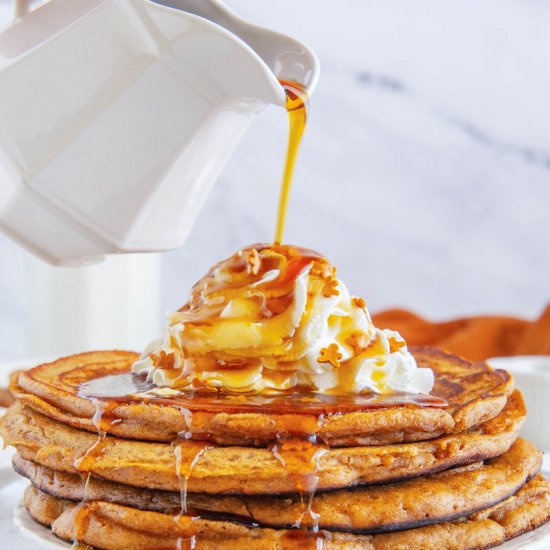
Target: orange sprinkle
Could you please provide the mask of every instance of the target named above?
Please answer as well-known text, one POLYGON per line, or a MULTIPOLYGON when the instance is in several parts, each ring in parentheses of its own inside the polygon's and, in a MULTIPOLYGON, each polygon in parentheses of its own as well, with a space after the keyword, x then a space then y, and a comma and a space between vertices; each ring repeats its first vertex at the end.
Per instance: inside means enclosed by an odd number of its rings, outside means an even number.
POLYGON ((261 259, 257 249, 253 248, 249 253, 247 259, 247 274, 257 275, 259 271, 261 264, 261 259))
POLYGON ((353 305, 362 309, 365 311, 366 311, 366 303, 364 299, 359 297, 352 297, 352 301, 353 305))
POLYGON ((175 369, 175 355, 171 352, 167 353, 162 349, 158 355, 154 354, 153 353, 149 356, 155 368, 168 369, 175 369))
POLYGON ((317 262, 313 262, 312 267, 310 273, 315 276, 325 279, 334 276, 337 270, 332 266, 330 264, 316 261, 317 262))
POLYGON ((341 366, 340 362, 343 357, 342 353, 340 352, 337 344, 333 343, 328 346, 328 348, 322 348, 319 356, 317 360, 320 363, 330 363, 335 369, 341 366))
POLYGON ((398 341, 392 338, 389 339, 390 348, 390 352, 392 353, 406 346, 406 343, 403 341, 398 341))
POLYGON ((338 280, 332 276, 327 278, 324 283, 322 292, 324 297, 337 296, 341 293, 338 291, 338 280))
POLYGON ((344 342, 354 348, 355 355, 359 355, 363 350, 367 348, 369 344, 369 340, 366 334, 359 332, 355 332, 350 335, 344 342))

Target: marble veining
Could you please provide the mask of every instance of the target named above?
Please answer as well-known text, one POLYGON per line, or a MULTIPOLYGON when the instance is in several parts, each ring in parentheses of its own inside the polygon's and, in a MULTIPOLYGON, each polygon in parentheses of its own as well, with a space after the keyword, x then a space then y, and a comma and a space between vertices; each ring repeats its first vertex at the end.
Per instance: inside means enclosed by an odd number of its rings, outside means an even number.
MULTIPOLYGON (((371 311, 399 305, 437 319, 481 313, 499 313, 535 317, 550 299, 550 253, 548 242, 550 231, 550 66, 547 59, 550 48, 550 4, 537 0, 481 0, 474 2, 450 0, 387 1, 357 0, 336 3, 325 0, 227 0, 244 17, 301 38, 316 51, 322 62, 321 82, 312 100, 309 122, 297 168, 287 227, 287 240, 321 250, 336 264, 351 291, 366 296, 371 311)), ((187 243, 182 249, 163 254, 162 304, 165 310, 177 308, 185 301, 189 287, 210 264, 245 244, 272 239, 286 131, 285 112, 273 107, 260 114, 212 192, 187 243)), ((25 323, 31 312, 26 301, 25 273, 26 253, 0 236, 0 254, 11 268, 0 270, 0 354, 16 356, 25 353, 25 323)), ((0 0, 0 17, 6 19, 9 1, 0 0)))

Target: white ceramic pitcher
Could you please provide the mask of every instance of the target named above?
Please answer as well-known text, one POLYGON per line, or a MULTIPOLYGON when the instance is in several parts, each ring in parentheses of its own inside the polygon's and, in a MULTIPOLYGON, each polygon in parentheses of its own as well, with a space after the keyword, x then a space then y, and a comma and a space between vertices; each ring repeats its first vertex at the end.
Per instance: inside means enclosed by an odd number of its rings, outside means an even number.
POLYGON ((304 46, 291 38, 241 21, 218 0, 54 0, 16 20, 0 34, 0 227, 16 241, 52 264, 67 265, 92 262, 112 253, 167 250, 183 244, 210 188, 256 114, 269 103, 284 106, 285 94, 277 79, 298 80, 311 92, 317 81, 318 64, 314 55, 304 46))

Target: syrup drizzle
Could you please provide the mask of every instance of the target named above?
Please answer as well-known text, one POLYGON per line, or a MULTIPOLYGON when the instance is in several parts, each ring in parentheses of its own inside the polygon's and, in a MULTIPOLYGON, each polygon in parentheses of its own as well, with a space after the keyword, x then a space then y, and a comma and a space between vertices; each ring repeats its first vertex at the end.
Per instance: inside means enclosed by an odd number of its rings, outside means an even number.
MULTIPOLYGON (((81 385, 78 395, 92 401, 95 407, 93 419, 99 438, 74 464, 76 470, 88 474, 84 482, 83 499, 75 514, 75 534, 74 549, 89 549, 83 543, 90 520, 90 511, 85 507, 92 466, 105 452, 107 434, 113 425, 121 421, 113 412, 121 404, 153 402, 159 405, 175 407, 184 415, 186 429, 172 442, 180 491, 180 511, 174 518, 179 530, 186 534, 177 536, 175 548, 179 550, 193 550, 197 543, 197 536, 193 531, 193 521, 199 517, 191 514, 187 506, 188 483, 194 469, 208 447, 190 449, 186 442, 190 439, 207 439, 209 435, 193 432, 193 411, 236 413, 262 412, 281 415, 292 414, 294 419, 268 448, 286 470, 301 501, 302 509, 296 518, 293 529, 280 536, 285 550, 322 550, 327 535, 319 530, 319 515, 312 509, 319 478, 319 461, 329 448, 317 443, 316 433, 325 415, 397 406, 420 406, 443 407, 449 405, 445 400, 429 395, 398 394, 389 396, 370 393, 355 395, 318 394, 303 388, 272 394, 254 394, 206 393, 199 391, 181 391, 176 397, 162 397, 148 392, 156 388, 143 377, 125 373, 92 380, 81 385)), ((289 121, 289 137, 281 187, 275 235, 275 245, 282 244, 293 172, 298 150, 306 124, 308 99, 305 89, 300 84, 281 81, 287 97, 286 107, 289 121)), ((297 255, 291 261, 284 280, 272 284, 282 285, 292 281, 308 262, 327 261, 315 252, 296 247, 297 255)), ((192 323, 208 323, 216 313, 215 308, 205 317, 200 283, 193 289, 191 302, 181 310, 193 315, 192 323)), ((246 268, 241 258, 232 268, 237 271, 246 268)), ((212 284, 213 278, 206 276, 204 284, 212 284)), ((214 273, 215 265, 208 274, 214 273)))
POLYGON ((90 472, 95 462, 103 455, 106 445, 106 437, 111 425, 116 422, 120 422, 120 420, 114 416, 113 411, 119 404, 115 401, 98 399, 93 397, 91 400, 95 407, 95 412, 92 418, 92 421, 97 430, 98 438, 96 442, 79 458, 74 463, 74 468, 78 471, 86 474, 84 481, 82 501, 78 504, 74 514, 75 528, 75 536, 72 547, 73 550, 86 550, 92 548, 83 543, 90 523, 90 512, 86 505, 89 500, 88 495, 89 487, 91 476, 90 472))
MULTIPOLYGON (((195 433, 192 427, 192 411, 222 413, 255 413, 304 415, 303 419, 296 418, 293 431, 303 434, 306 439, 315 431, 316 422, 311 419, 312 414, 317 417, 317 422, 322 421, 323 415, 362 411, 399 406, 444 408, 449 405, 446 400, 433 395, 401 393, 386 395, 367 392, 360 394, 335 394, 319 393, 297 389, 271 393, 256 393, 204 392, 200 390, 182 390, 170 397, 160 396, 150 392, 155 386, 146 384, 144 375, 124 373, 95 379, 81 384, 77 396, 89 399, 97 399, 110 402, 112 406, 149 402, 164 406, 171 406, 181 411, 185 418, 188 433, 195 439, 195 433), (116 384, 120 394, 106 397, 107 385, 116 384)), ((111 420, 103 425, 108 429, 115 421, 111 420)))
POLYGON ((296 492, 300 499, 302 510, 295 520, 293 528, 300 529, 304 518, 307 514, 309 521, 304 525, 315 533, 319 532, 319 523, 320 517, 312 508, 314 496, 318 486, 319 476, 319 460, 329 449, 316 443, 313 437, 311 441, 292 439, 281 439, 271 446, 270 450, 278 461, 282 464, 293 483, 296 492))
POLYGON ((85 454, 75 461, 74 466, 77 471, 86 473, 90 471, 92 465, 96 461, 103 455, 105 448, 105 439, 111 425, 120 420, 113 416, 113 411, 119 404, 115 401, 98 399, 93 397, 92 402, 96 408, 92 421, 98 432, 98 439, 85 453, 85 454))
MULTIPOLYGON (((326 534, 319 530, 320 517, 314 510, 314 499, 319 479, 319 461, 328 449, 317 441, 317 431, 326 415, 391 406, 428 406, 443 407, 448 404, 445 400, 429 395, 400 394, 387 396, 374 394, 356 395, 334 395, 293 392, 289 394, 264 395, 260 394, 241 394, 237 396, 221 392, 204 394, 197 392, 182 392, 173 398, 162 397, 149 393, 153 386, 147 383, 143 376, 125 373, 96 379, 81 385, 78 395, 90 400, 96 406, 93 421, 98 433, 98 440, 74 463, 77 470, 87 474, 82 507, 87 500, 86 490, 93 464, 103 455, 107 441, 106 436, 113 426, 122 420, 115 415, 117 407, 124 404, 149 402, 177 408, 183 416, 186 427, 172 443, 180 492, 180 512, 173 517, 179 528, 186 535, 178 535, 175 548, 185 550, 193 550, 196 546, 198 537, 193 528, 193 520, 201 517, 187 507, 188 482, 205 451, 212 447, 192 448, 185 443, 192 439, 208 439, 208 434, 195 433, 193 429, 193 411, 205 411, 230 413, 255 411, 282 415, 292 413, 293 422, 278 433, 277 440, 268 447, 287 472, 301 503, 301 508, 293 525, 294 530, 282 535, 284 548, 302 550, 309 549, 318 550, 323 548, 326 534), (110 397, 101 397, 100 393, 107 393, 110 397), (90 394, 92 388, 97 395, 90 394)), ((89 521, 89 512, 85 509, 76 511, 75 518, 76 544, 85 537, 89 521)))
POLYGON ((90 522, 90 511, 86 508, 84 500, 78 504, 74 513, 75 531, 75 538, 71 547, 71 550, 91 550, 92 547, 82 542, 85 538, 90 522))
MULTIPOLYGON (((174 517, 174 521, 180 525, 182 521, 185 521, 186 529, 190 535, 186 537, 179 536, 177 542, 176 548, 195 549, 196 537, 191 528, 193 519, 188 515, 189 511, 187 507, 188 483, 190 477, 193 469, 199 461, 204 452, 211 448, 207 446, 197 449, 191 449, 185 444, 190 438, 190 433, 185 430, 177 439, 172 442, 176 464, 176 475, 178 479, 180 491, 180 513, 174 517)), ((188 417, 186 415, 186 422, 188 417)))
POLYGON ((282 179, 274 243, 281 244, 283 240, 287 209, 295 163, 298 151, 306 124, 307 116, 308 96, 304 87, 295 82, 289 82, 281 80, 280 82, 284 89, 286 94, 286 109, 288 113, 289 125, 289 136, 286 157, 282 179))

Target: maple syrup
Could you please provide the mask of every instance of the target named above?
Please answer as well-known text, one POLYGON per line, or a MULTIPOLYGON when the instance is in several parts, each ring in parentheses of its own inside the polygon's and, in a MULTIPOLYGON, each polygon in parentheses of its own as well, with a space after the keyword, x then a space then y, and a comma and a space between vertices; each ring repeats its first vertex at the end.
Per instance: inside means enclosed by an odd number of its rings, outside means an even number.
POLYGON ((174 516, 174 520, 179 526, 184 520, 188 536, 178 536, 176 548, 184 550, 193 550, 196 545, 196 535, 191 531, 192 521, 188 515, 189 511, 187 506, 188 482, 194 467, 208 447, 204 447, 197 450, 186 447, 184 443, 186 439, 182 441, 176 439, 172 444, 176 461, 176 475, 178 479, 180 491, 180 513, 174 516))
POLYGON ((90 471, 92 465, 96 461, 103 455, 106 443, 105 440, 110 427, 114 423, 121 422, 113 413, 114 410, 118 405, 117 401, 93 398, 91 400, 95 407, 95 412, 92 418, 92 421, 98 432, 98 439, 80 458, 75 461, 74 466, 77 471, 86 473, 90 471))
POLYGON ((175 549, 178 550, 193 550, 196 548, 197 540, 197 536, 194 531, 193 526, 193 521, 199 517, 192 517, 181 513, 173 517, 174 521, 180 530, 184 531, 185 535, 179 535, 176 540, 175 549))
POLYGON ((286 109, 288 113, 289 125, 289 136, 281 186, 274 243, 281 244, 283 240, 287 209, 291 187, 295 163, 298 151, 306 124, 307 119, 308 95, 303 86, 295 82, 289 82, 281 80, 280 82, 284 89, 286 94, 286 109))
MULTIPOLYGON (((221 391, 206 391, 207 387, 179 391, 176 395, 163 396, 153 392, 157 388, 142 375, 123 373, 87 381, 80 386, 78 395, 92 401, 96 408, 93 419, 99 438, 75 464, 77 471, 88 472, 105 450, 106 436, 113 424, 121 421, 114 412, 119 405, 149 402, 178 409, 184 417, 186 428, 172 443, 180 492, 180 511, 173 519, 186 536, 177 536, 176 549, 194 549, 197 541, 192 522, 198 518, 187 506, 188 483, 194 469, 209 446, 198 447, 185 444, 190 439, 208 439, 209 435, 193 431, 193 412, 229 413, 260 413, 292 416, 292 421, 268 448, 286 471, 302 504, 302 510, 296 518, 291 530, 282 535, 284 549, 323 549, 326 535, 319 531, 319 516, 314 509, 314 498, 319 479, 319 461, 329 448, 318 443, 316 434, 326 415, 345 413, 400 406, 407 407, 447 407, 447 401, 431 395, 404 394, 382 395, 369 392, 358 394, 318 393, 304 388, 268 393, 233 393, 221 391)), ((333 269, 324 257, 313 251, 297 247, 282 247, 287 209, 296 158, 307 120, 308 97, 304 88, 296 83, 281 81, 287 97, 286 107, 289 121, 289 137, 279 200, 274 245, 253 245, 223 264, 230 272, 237 274, 252 268, 259 277, 275 267, 266 262, 254 263, 254 255, 268 247, 285 255, 285 267, 274 281, 262 283, 264 291, 275 291, 277 300, 266 305, 271 315, 288 306, 284 299, 292 296, 296 276, 313 261, 319 270, 333 269)), ((209 324, 219 316, 224 305, 204 305, 205 288, 211 291, 238 288, 238 284, 225 280, 221 284, 216 278, 217 264, 193 287, 190 300, 180 311, 186 313, 186 322, 194 325, 209 324)), ((89 520, 89 512, 83 508, 75 514, 77 541, 84 536, 89 520)), ((160 367, 169 369, 171 358, 166 355, 157 358, 160 367)), ((223 365, 217 365, 217 370, 223 370, 223 365)))
POLYGON ((321 550, 325 547, 326 535, 322 532, 315 532, 307 530, 288 530, 281 537, 282 548, 285 550, 321 550))
POLYGON ((119 405, 149 402, 164 406, 171 406, 181 411, 185 418, 189 438, 195 438, 191 427, 193 411, 220 413, 255 413, 304 415, 303 424, 299 419, 295 420, 296 432, 310 434, 315 431, 316 421, 310 417, 326 415, 394 407, 430 407, 443 408, 449 405, 446 400, 433 395, 401 393, 386 395, 369 392, 358 394, 336 394, 301 391, 299 387, 291 390, 271 393, 255 393, 203 392, 199 390, 181 390, 175 396, 164 397, 147 392, 156 386, 146 383, 144 375, 126 373, 95 379, 93 383, 94 394, 90 393, 91 384, 83 383, 79 389, 78 396, 108 403, 109 420, 102 424, 107 428, 113 423, 112 409, 119 405), (112 384, 114 379, 118 379, 116 383, 121 393, 117 396, 103 397, 108 388, 102 385, 112 384))
POLYGON ((83 484, 82 500, 78 505, 74 514, 75 530, 75 536, 71 550, 86 550, 92 548, 82 542, 85 538, 90 520, 90 512, 87 506, 88 499, 88 487, 90 482, 91 476, 90 472, 94 463, 104 454, 106 443, 106 437, 110 427, 113 423, 121 421, 112 413, 119 403, 115 401, 92 398, 91 400, 95 407, 95 412, 92 418, 92 422, 96 428, 98 435, 97 441, 79 458, 74 463, 74 468, 78 471, 86 474, 83 484))
POLYGON ((212 447, 205 446, 200 448, 195 447, 191 448, 185 444, 188 438, 182 440, 178 438, 172 444, 176 461, 176 474, 179 482, 180 490, 180 503, 181 509, 179 518, 188 514, 187 503, 187 491, 188 481, 194 468, 203 454, 212 447))
POLYGON ((85 538, 90 522, 90 511, 86 506, 85 501, 83 501, 77 505, 74 513, 75 533, 75 537, 72 545, 71 550, 89 550, 91 547, 82 542, 85 538))
POLYGON ((296 492, 299 496, 302 508, 302 512, 297 516, 292 527, 297 529, 301 528, 304 516, 308 516, 310 521, 304 526, 316 533, 318 533, 320 516, 312 509, 313 501, 318 485, 319 459, 330 450, 326 447, 316 444, 315 440, 311 441, 295 439, 281 439, 269 447, 271 451, 284 468, 292 481, 296 492))
MULTIPOLYGON (((106 433, 113 424, 121 420, 114 414, 118 405, 148 402, 179 409, 184 418, 186 428, 172 443, 180 492, 180 513, 173 518, 177 523, 189 522, 190 517, 187 502, 188 483, 194 469, 209 446, 200 447, 185 445, 189 439, 208 439, 208 434, 193 433, 193 411, 202 411, 232 413, 252 412, 271 413, 277 415, 290 414, 294 420, 269 448, 275 458, 282 464, 294 486, 294 491, 300 497, 301 508, 292 527, 296 529, 304 528, 316 534, 319 530, 319 516, 314 509, 314 499, 318 482, 319 460, 329 449, 318 443, 316 433, 326 415, 396 406, 424 406, 443 407, 447 405, 446 401, 435 396, 406 394, 386 395, 370 394, 336 395, 295 391, 271 395, 258 393, 237 395, 220 392, 203 394, 199 392, 181 391, 178 396, 162 397, 146 393, 155 387, 142 376, 126 373, 96 379, 89 383, 82 384, 78 395, 91 399, 95 406, 94 423, 98 431, 98 440, 74 466, 80 471, 88 471, 104 451, 106 433), (100 393, 110 393, 108 398, 90 394, 91 389, 100 393), (118 388, 119 396, 113 395, 112 388, 118 388)), ((196 537, 192 530, 186 529, 190 533, 188 537, 178 536, 177 548, 194 548, 196 537)), ((306 548, 321 548, 324 540, 322 536, 316 537, 309 534, 301 541, 306 548)), ((292 545, 299 540, 293 536, 292 545)))

